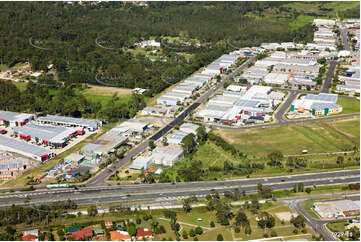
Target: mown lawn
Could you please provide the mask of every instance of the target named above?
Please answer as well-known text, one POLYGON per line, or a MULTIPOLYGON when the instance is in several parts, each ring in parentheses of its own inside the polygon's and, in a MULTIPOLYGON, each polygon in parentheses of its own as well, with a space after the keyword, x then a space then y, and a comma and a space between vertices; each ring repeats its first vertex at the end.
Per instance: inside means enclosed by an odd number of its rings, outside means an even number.
POLYGON ((361 112, 360 111, 360 100, 355 99, 345 98, 339 97, 337 103, 338 104, 343 108, 342 114, 357 113, 361 112))
POLYGON ((275 150, 281 150, 283 154, 290 155, 294 155, 301 154, 302 150, 306 149, 310 153, 335 152, 350 149, 356 145, 359 147, 360 132, 359 118, 352 118, 354 119, 340 120, 324 121, 300 124, 287 125, 276 127, 268 127, 265 129, 241 130, 228 130, 222 129, 214 131, 232 144, 251 157, 263 157, 275 150))
POLYGON ((344 232, 345 230, 345 224, 348 224, 344 221, 338 221, 336 222, 331 222, 326 225, 332 232, 344 232))

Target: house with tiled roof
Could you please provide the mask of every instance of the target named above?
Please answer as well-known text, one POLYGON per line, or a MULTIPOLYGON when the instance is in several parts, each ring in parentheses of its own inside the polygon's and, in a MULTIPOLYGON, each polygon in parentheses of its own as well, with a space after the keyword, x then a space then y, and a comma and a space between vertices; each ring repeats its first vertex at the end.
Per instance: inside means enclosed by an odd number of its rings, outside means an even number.
POLYGON ((84 229, 77 231, 73 232, 69 235, 66 237, 71 237, 75 240, 83 240, 87 237, 92 237, 93 235, 93 229, 91 228, 84 228, 84 229))
POLYGON ((140 240, 144 238, 148 239, 152 239, 153 237, 152 231, 146 228, 139 228, 137 231, 136 237, 138 241, 139 240, 140 240))
POLYGON ((22 241, 38 241, 37 237, 35 235, 31 234, 26 234, 28 235, 23 235, 22 237, 22 241))
POLYGON ((105 227, 108 228, 112 227, 113 223, 112 221, 106 221, 105 223, 105 227))
POLYGON ((131 237, 128 232, 124 231, 110 231, 110 236, 112 241, 131 241, 131 237))

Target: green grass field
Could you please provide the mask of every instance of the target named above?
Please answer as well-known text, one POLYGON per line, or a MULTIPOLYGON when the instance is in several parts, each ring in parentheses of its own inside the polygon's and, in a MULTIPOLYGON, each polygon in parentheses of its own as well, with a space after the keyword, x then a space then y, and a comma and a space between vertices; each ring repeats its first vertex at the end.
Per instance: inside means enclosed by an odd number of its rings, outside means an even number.
POLYGON ((343 232, 345 231, 345 227, 344 227, 346 222, 344 221, 341 221, 337 222, 331 222, 326 225, 328 228, 329 229, 333 232, 343 232))
POLYGON ((331 8, 335 11, 343 11, 354 8, 360 8, 360 2, 358 1, 338 1, 336 2, 329 2, 323 5, 324 8, 331 8))
POLYGON ((313 22, 314 18, 313 16, 305 15, 301 15, 303 14, 299 15, 296 19, 289 23, 289 24, 292 30, 293 29, 297 29, 302 27, 305 26, 305 25, 313 22))
POLYGON ((322 18, 333 18, 337 17, 337 12, 341 11, 345 11, 349 9, 356 8, 360 9, 360 3, 357 1, 347 1, 341 2, 343 1, 338 1, 336 2, 324 2, 326 3, 318 2, 292 2, 284 5, 282 6, 287 7, 298 12, 302 12, 311 13, 309 12, 317 13, 321 13, 326 14, 326 16, 322 16, 322 18), (327 11, 324 9, 332 9, 331 11, 327 11), (323 10, 321 9, 319 8, 323 8, 323 10))
POLYGON ((21 92, 25 90, 27 86, 27 83, 25 82, 13 82, 13 83, 21 92))
POLYGON ((342 114, 357 113, 361 112, 360 111, 360 100, 355 99, 345 98, 339 97, 337 103, 338 104, 343 108, 342 114))
POLYGON ((89 100, 94 101, 99 101, 102 105, 106 105, 112 98, 112 97, 115 93, 119 98, 119 101, 124 103, 128 102, 129 99, 131 95, 131 89, 125 88, 108 87, 102 86, 89 85, 89 88, 86 89, 82 92, 85 97, 89 100))
POLYGON ((302 150, 307 149, 309 153, 335 152, 350 149, 356 144, 359 148, 360 131, 359 118, 352 118, 354 119, 337 120, 287 125, 276 127, 269 127, 265 129, 243 130, 216 130, 215 132, 220 135, 229 142, 251 157, 255 156, 260 157, 265 156, 275 150, 281 150, 285 155, 297 154, 301 154, 302 150))

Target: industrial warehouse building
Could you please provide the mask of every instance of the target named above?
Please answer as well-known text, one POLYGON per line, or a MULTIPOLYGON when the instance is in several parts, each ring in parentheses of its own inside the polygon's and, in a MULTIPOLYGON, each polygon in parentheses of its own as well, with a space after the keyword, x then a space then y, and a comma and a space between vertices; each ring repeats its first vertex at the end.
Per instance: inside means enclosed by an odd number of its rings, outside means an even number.
POLYGON ((148 123, 146 123, 140 120, 136 119, 132 118, 134 119, 129 119, 123 122, 119 125, 107 132, 112 133, 113 133, 117 135, 127 137, 131 135, 138 135, 142 133, 149 128, 148 125, 148 123))
POLYGON ((335 20, 325 19, 314 19, 313 24, 314 25, 318 27, 322 26, 329 27, 333 27, 336 23, 336 21, 335 20))
POLYGON ((167 136, 167 142, 170 144, 181 144, 181 143, 183 139, 186 135, 187 134, 179 133, 174 133, 176 134, 171 134, 167 136))
POLYGON ((275 66, 274 64, 273 70, 275 71, 287 73, 299 72, 302 73, 319 73, 319 67, 317 66, 303 66, 299 65, 281 64, 276 64, 275 66))
POLYGON ((142 115, 147 115, 158 116, 162 116, 166 114, 167 113, 167 109, 160 107, 145 107, 142 111, 142 115))
POLYGON ((155 164, 156 165, 172 166, 176 160, 183 159, 184 155, 183 149, 179 148, 167 148, 157 147, 152 151, 150 155, 142 156, 138 156, 132 163, 129 168, 132 169, 139 170, 146 169, 155 164))
POLYGON ((42 126, 29 123, 23 126, 13 127, 13 133, 15 136, 28 141, 33 141, 39 144, 43 144, 59 148, 65 146, 68 140, 77 135, 81 135, 85 132, 80 128, 68 128, 64 127, 46 126, 42 126))
POLYGON ((48 149, 34 145, 30 144, 26 142, 6 137, 7 136, 0 136, 0 149, 3 150, 8 150, 6 151, 17 153, 22 155, 42 162, 56 155, 53 152, 48 149))
POLYGON ((94 131, 98 129, 99 125, 98 121, 93 120, 89 120, 85 119, 68 117, 62 116, 50 115, 48 115, 44 117, 38 117, 36 121, 38 124, 42 124, 43 125, 48 124, 58 126, 75 127, 79 127, 88 129, 90 131, 94 131))
POLYGON ((24 125, 28 122, 35 119, 37 117, 33 114, 19 113, 7 111, 0 111, 0 125, 8 125, 11 127, 19 126, 24 125))
POLYGON ((15 157, 11 154, 5 151, 0 151, 0 179, 3 180, 9 180, 21 174, 30 168, 30 164, 31 164, 30 160, 20 157, 15 157))
POLYGON ((270 73, 265 76, 264 81, 265 83, 269 84, 284 85, 288 80, 289 79, 289 75, 288 74, 274 73, 270 73))
MULTIPOLYGON (((206 122, 214 122, 233 123, 237 123, 241 119, 246 120, 250 119, 252 123, 253 122, 263 122, 265 114, 269 111, 265 109, 270 108, 274 105, 274 102, 269 96, 273 87, 264 86, 260 86, 254 85, 248 89, 245 93, 238 96, 225 96, 219 95, 214 97, 207 103, 206 107, 202 109, 196 114, 196 118, 200 119, 206 122)), ((274 93, 272 96, 276 96, 274 93)))
POLYGON ((337 102, 338 95, 336 94, 331 94, 322 93, 318 94, 307 94, 307 95, 296 100, 291 104, 291 108, 290 111, 293 112, 295 111, 303 113, 304 111, 311 112, 313 116, 326 116, 330 114, 334 114, 342 112, 342 108, 340 105, 336 104, 337 102))
POLYGON ((197 130, 199 127, 199 125, 189 123, 186 123, 182 124, 179 128, 179 130, 187 134, 192 133, 195 135, 196 135, 197 130))

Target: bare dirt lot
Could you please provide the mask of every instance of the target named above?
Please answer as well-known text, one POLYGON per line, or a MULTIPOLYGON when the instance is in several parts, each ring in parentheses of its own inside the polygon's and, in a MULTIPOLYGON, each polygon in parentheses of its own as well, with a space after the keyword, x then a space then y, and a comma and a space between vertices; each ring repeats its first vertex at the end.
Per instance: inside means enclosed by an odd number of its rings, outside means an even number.
POLYGON ((277 212, 279 213, 275 213, 275 214, 280 220, 289 221, 291 220, 292 216, 295 217, 298 215, 296 213, 284 212, 277 212))
POLYGON ((128 95, 132 93, 132 90, 127 88, 108 87, 104 86, 88 85, 89 87, 90 88, 85 91, 90 94, 97 95, 111 96, 115 93, 119 96, 121 96, 128 95))

